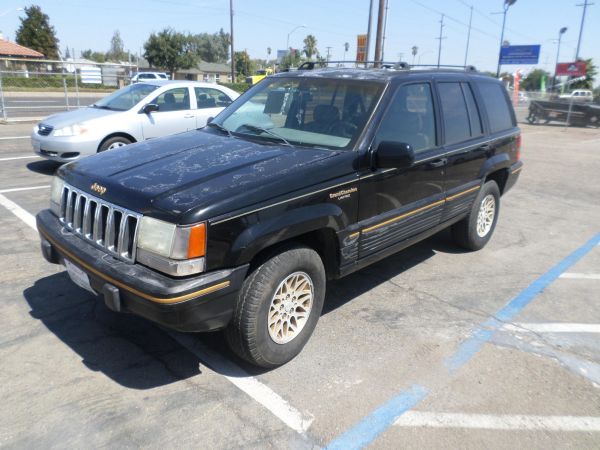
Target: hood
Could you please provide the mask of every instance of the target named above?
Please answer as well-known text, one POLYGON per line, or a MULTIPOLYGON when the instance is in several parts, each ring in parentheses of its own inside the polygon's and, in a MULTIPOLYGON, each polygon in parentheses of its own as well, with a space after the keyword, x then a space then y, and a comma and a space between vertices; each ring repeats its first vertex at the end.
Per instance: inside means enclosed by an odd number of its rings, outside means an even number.
POLYGON ((122 111, 115 111, 91 107, 82 108, 52 115, 44 119, 41 123, 52 126, 56 129, 92 120, 124 112, 122 111))
POLYGON ((243 208, 350 173, 353 169, 354 152, 284 146, 265 144, 227 136, 214 130, 202 129, 138 143, 85 158, 62 167, 58 172, 69 184, 97 196, 89 187, 95 182, 107 188, 103 199, 138 212, 182 224, 193 223, 243 208))

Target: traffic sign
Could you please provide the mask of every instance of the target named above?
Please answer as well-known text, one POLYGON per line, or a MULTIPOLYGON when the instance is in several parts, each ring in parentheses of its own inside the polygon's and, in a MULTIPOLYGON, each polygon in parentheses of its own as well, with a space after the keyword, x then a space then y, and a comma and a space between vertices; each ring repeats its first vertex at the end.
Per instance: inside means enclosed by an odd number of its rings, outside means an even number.
POLYGON ((538 64, 541 45, 510 45, 501 47, 500 62, 501 65, 532 64, 538 64))
POLYGON ((556 64, 556 76, 569 76, 582 77, 586 75, 586 71, 587 67, 585 61, 575 61, 577 62, 561 63, 556 64))

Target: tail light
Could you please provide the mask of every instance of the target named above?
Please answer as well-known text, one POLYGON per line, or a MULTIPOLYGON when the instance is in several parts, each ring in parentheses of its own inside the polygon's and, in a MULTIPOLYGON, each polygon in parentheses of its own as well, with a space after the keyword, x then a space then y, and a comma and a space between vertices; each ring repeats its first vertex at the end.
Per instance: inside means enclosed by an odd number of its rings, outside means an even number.
POLYGON ((519 161, 521 157, 522 140, 522 136, 520 133, 516 138, 516 160, 519 161))

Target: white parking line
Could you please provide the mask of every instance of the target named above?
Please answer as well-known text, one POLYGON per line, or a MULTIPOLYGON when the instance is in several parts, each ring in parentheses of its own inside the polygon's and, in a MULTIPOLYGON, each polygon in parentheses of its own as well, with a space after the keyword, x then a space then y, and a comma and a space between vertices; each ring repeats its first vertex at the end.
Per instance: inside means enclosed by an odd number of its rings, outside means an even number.
MULTIPOLYGON (((290 428, 299 433, 306 433, 314 418, 311 414, 304 414, 292 406, 284 399, 267 386, 235 364, 207 348, 196 338, 190 335, 173 332, 168 332, 174 339, 200 359, 206 365, 225 377, 229 381, 263 406, 290 428)), ((34 216, 0 193, 0 204, 7 209, 33 229, 37 230, 34 216)))
POLYGON ((404 427, 458 428, 469 429, 512 430, 528 430, 596 432, 600 431, 600 417, 578 416, 545 416, 523 415, 495 415, 448 413, 437 413, 413 411, 409 411, 399 418, 393 425, 404 427))
POLYGON ((35 217, 31 214, 4 196, 5 195, 0 194, 0 205, 4 206, 7 209, 26 224, 33 229, 37 231, 36 222, 35 217))
POLYGON ((11 188, 0 190, 0 194, 15 192, 44 189, 50 188, 50 185, 43 185, 39 186, 27 187, 15 188, 11 188))
POLYGON ((30 156, 26 156, 12 157, 0 158, 0 161, 7 161, 25 159, 29 159, 40 158, 40 156, 34 155, 28 155, 30 156))
POLYGON ((600 280, 600 274, 594 274, 574 273, 564 273, 560 275, 560 278, 571 279, 583 279, 600 280))
POLYGON ((600 324, 574 323, 517 323, 513 324, 507 324, 502 327, 502 330, 507 331, 519 332, 550 333, 600 333, 600 324))
POLYGON ((13 136, 9 137, 0 137, 0 140, 11 140, 24 139, 28 139, 31 137, 29 136, 13 136))
POLYGON ((307 431, 313 420, 313 416, 309 414, 303 414, 267 386, 249 374, 236 364, 205 347, 199 339, 187 334, 168 332, 172 337, 183 346, 198 357, 204 364, 223 376, 233 384, 267 409, 276 417, 292 429, 299 433, 303 433, 307 431))

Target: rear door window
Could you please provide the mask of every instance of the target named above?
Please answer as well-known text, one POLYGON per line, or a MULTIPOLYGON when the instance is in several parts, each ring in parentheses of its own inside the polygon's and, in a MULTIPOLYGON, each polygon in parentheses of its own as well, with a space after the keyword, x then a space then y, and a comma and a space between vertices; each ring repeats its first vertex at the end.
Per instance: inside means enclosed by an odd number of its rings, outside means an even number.
POLYGON ((490 131, 494 133, 510 129, 515 126, 511 112, 508 97, 503 86, 497 83, 483 82, 479 82, 478 86, 483 102, 483 106, 485 107, 490 125, 490 131))
POLYGON ((461 142, 471 138, 471 129, 468 110, 461 86, 460 82, 445 82, 437 84, 440 96, 443 113, 443 118, 445 137, 445 144, 449 145, 461 142))

